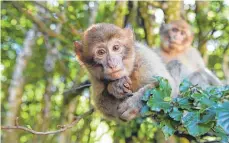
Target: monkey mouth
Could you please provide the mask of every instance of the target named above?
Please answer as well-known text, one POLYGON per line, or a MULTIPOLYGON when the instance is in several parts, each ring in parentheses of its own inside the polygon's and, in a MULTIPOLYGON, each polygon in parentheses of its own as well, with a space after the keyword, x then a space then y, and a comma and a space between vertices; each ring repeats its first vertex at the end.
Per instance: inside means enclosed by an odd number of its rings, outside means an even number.
POLYGON ((121 72, 124 70, 120 69, 118 70, 116 70, 112 72, 107 74, 108 76, 107 77, 112 80, 115 80, 120 78, 124 76, 125 75, 121 72))
POLYGON ((175 41, 170 41, 170 45, 174 45, 174 46, 178 45, 182 45, 181 44, 179 41, 173 40, 175 41))
POLYGON ((122 69, 120 69, 118 70, 114 71, 110 74, 114 74, 122 71, 122 69))

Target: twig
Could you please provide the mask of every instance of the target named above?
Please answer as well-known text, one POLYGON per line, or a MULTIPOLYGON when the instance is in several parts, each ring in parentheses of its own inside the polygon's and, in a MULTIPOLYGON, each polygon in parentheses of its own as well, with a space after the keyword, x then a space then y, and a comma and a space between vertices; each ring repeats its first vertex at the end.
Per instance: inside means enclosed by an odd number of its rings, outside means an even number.
POLYGON ((85 84, 72 89, 64 91, 63 95, 64 93, 65 97, 67 95, 76 93, 78 90, 90 87, 92 85, 89 83, 87 84, 85 84))
POLYGON ((86 117, 90 115, 94 112, 94 109, 90 109, 89 111, 79 116, 77 116, 73 122, 69 124, 65 125, 60 125, 56 126, 61 128, 62 129, 51 131, 41 132, 33 130, 29 128, 23 126, 19 126, 17 122, 18 118, 16 120, 16 125, 14 126, 1 126, 1 129, 4 130, 14 129, 19 130, 23 130, 30 133, 38 135, 43 135, 54 134, 62 132, 66 130, 75 126, 81 119, 86 117))

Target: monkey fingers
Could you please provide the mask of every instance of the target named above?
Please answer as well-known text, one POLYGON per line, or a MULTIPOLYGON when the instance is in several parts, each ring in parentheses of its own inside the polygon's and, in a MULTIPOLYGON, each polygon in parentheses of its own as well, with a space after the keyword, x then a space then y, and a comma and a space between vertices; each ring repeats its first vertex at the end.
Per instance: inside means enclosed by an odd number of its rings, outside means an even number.
POLYGON ((118 112, 120 116, 120 119, 127 121, 131 120, 136 117, 137 117, 140 110, 142 106, 142 104, 137 95, 132 95, 134 96, 130 97, 121 103, 118 107, 118 112))
POLYGON ((117 80, 110 83, 109 82, 108 88, 108 92, 117 98, 119 98, 119 99, 127 97, 132 95, 131 87, 131 83, 132 84, 130 79, 128 78, 130 77, 124 77, 122 78, 117 80))

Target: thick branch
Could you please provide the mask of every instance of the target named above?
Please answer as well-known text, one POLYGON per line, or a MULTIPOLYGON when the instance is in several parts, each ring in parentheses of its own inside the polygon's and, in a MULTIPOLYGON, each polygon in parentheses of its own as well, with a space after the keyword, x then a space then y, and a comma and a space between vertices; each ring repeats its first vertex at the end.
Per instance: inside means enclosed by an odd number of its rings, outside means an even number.
POLYGON ((84 114, 81 115, 76 117, 76 118, 72 123, 65 125, 63 125, 59 126, 61 125, 57 126, 61 128, 62 129, 51 131, 41 132, 33 130, 29 128, 27 128, 23 126, 19 126, 18 124, 17 121, 18 122, 16 118, 16 123, 17 123, 15 126, 1 126, 1 129, 4 130, 14 129, 17 130, 21 130, 34 134, 39 135, 43 135, 54 134, 62 132, 68 129, 73 127, 82 119, 90 115, 94 112, 94 109, 90 109, 89 111, 84 114))

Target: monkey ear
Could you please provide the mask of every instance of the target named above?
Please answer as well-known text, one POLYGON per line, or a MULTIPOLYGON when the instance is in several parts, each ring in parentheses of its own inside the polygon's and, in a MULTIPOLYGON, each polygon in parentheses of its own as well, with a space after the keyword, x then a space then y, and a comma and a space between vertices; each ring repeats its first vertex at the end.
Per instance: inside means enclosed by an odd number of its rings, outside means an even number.
POLYGON ((133 32, 131 28, 124 28, 124 30, 127 36, 128 37, 132 39, 134 39, 135 38, 133 32))
POLYGON ((80 57, 82 53, 83 46, 81 42, 77 41, 74 41, 75 49, 75 51, 76 55, 80 57))

